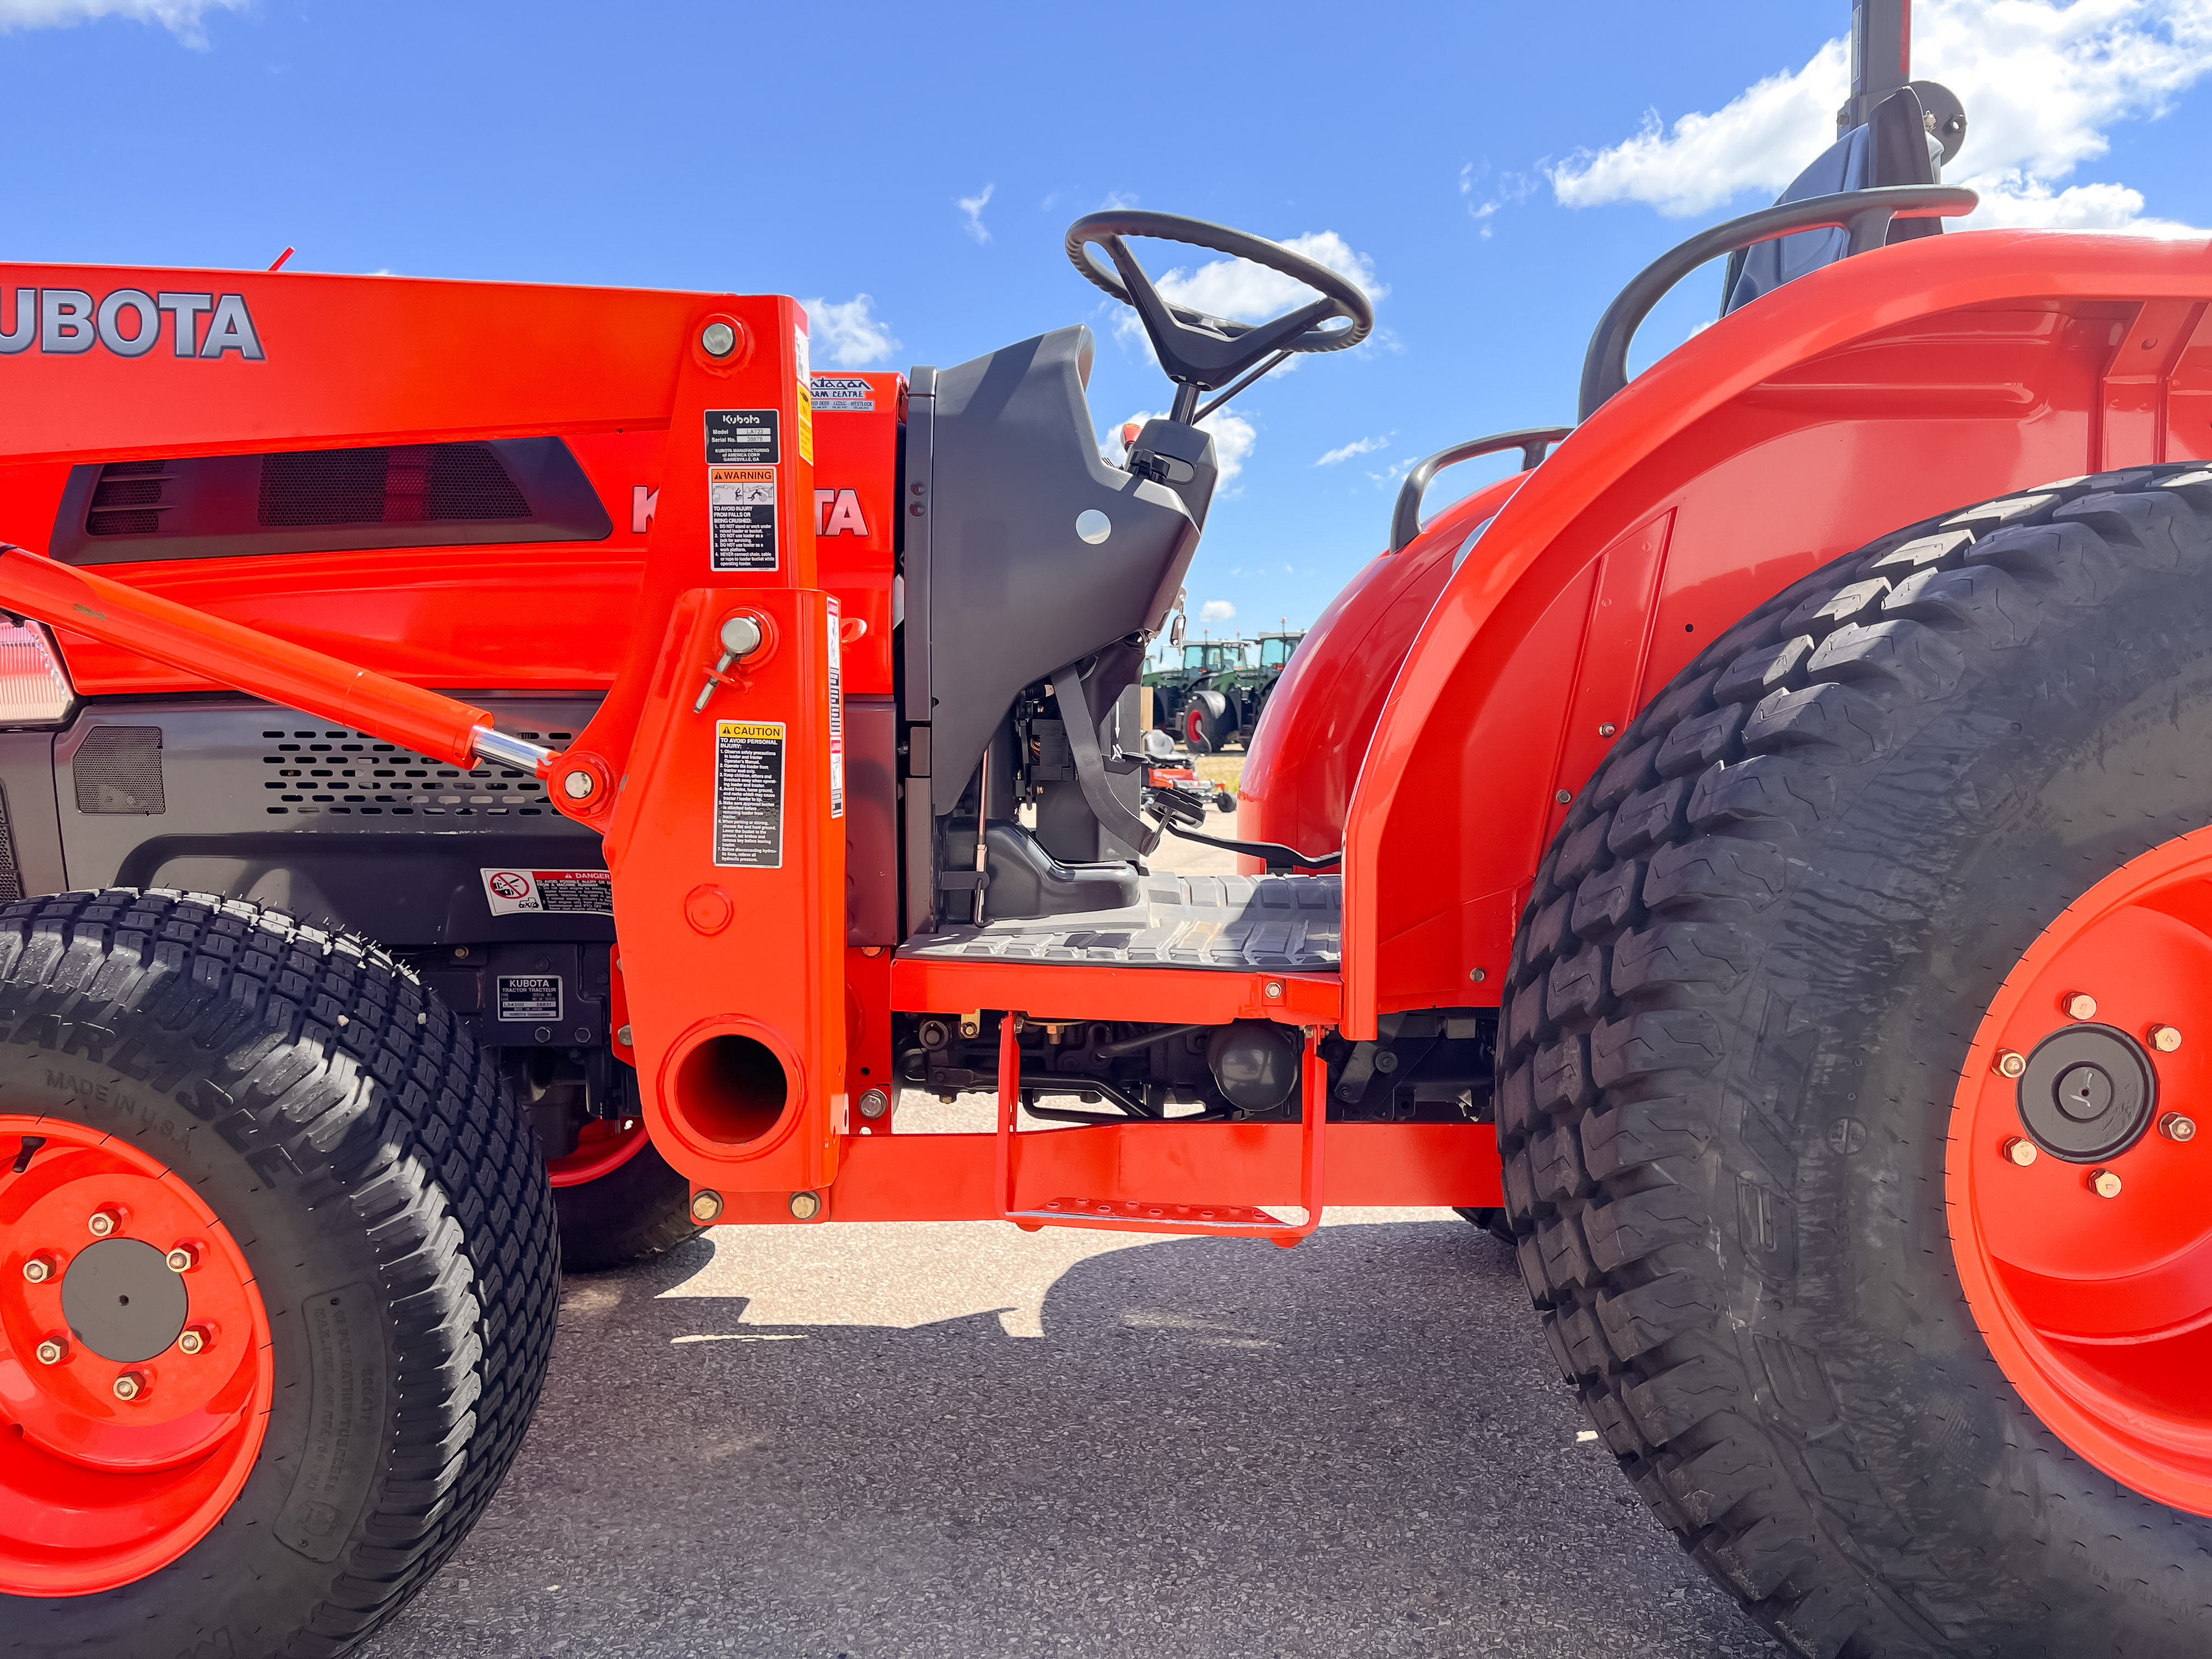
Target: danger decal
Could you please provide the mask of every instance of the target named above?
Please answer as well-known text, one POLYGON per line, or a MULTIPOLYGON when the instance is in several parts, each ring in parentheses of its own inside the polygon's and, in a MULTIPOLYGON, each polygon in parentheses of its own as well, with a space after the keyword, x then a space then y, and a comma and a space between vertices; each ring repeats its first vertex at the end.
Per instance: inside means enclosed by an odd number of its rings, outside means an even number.
POLYGON ((785 723, 726 720, 716 722, 715 787, 713 861, 719 867, 781 868, 786 740, 785 723))
POLYGON ((612 915, 611 880, 606 870, 549 870, 483 867, 480 872, 487 902, 492 915, 553 914, 612 915))

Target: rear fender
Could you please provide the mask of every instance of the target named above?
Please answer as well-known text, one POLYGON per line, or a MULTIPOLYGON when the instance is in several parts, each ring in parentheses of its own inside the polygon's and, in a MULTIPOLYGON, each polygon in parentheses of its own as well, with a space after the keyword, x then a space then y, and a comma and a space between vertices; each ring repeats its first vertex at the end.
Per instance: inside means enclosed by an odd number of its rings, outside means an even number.
POLYGON ((1449 576, 1397 668, 1344 812, 1346 1031, 1371 1036, 1378 1014, 1399 1008, 1494 1003, 1503 983, 1514 923, 1543 850, 1613 741, 1641 708, 1740 616, 1798 577, 1881 534, 1963 503, 2102 469, 2212 454, 2212 261, 2204 245, 2094 235, 1994 231, 1947 234, 1881 249, 1810 274, 1706 329, 1652 367, 1576 431, 1503 507, 1470 556, 1449 576))

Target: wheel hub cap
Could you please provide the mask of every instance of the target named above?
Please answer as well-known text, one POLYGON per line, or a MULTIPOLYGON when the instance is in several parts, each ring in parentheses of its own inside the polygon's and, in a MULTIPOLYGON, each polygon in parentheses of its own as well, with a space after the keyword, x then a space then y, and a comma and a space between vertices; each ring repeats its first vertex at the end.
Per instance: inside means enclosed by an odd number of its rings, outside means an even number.
POLYGON ((71 1261, 62 1284, 62 1308, 70 1331, 84 1347, 103 1358, 125 1364, 151 1359, 175 1344, 185 1324, 189 1302, 183 1277, 167 1267, 164 1252, 141 1240, 118 1237, 99 1241, 79 1253, 71 1261))
POLYGON ((2152 1121, 2157 1094, 2156 1075, 2147 1051, 2127 1033, 2104 1024, 2079 1024, 2057 1030, 2036 1045, 2017 1087, 2018 1109, 2022 1126, 2043 1150, 2071 1163, 2094 1162, 2116 1156, 2133 1145, 2152 1121))

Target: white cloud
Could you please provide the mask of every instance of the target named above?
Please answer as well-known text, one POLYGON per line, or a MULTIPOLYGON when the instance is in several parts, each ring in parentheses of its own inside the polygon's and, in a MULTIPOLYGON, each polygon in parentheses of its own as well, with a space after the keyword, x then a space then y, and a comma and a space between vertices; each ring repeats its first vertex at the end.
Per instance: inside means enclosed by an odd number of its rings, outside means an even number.
POLYGON ((1313 464, 1316 466, 1330 466, 1357 456, 1371 453, 1387 447, 1389 441, 1389 436, 1371 436, 1359 438, 1326 453, 1313 464))
POLYGON ((1208 600, 1202 605, 1198 614, 1198 619, 1202 625, 1225 624, 1235 621, 1237 612, 1233 604, 1225 600, 1208 600))
MULTIPOLYGON (((1217 495, 1227 495, 1231 482, 1238 476, 1256 443, 1256 429, 1251 422, 1237 413, 1223 411, 1208 416, 1197 424, 1214 437, 1218 472, 1217 495)), ((1164 417, 1164 412, 1139 410, 1113 428, 1107 442, 1101 446, 1108 459, 1118 465, 1126 464, 1127 448, 1123 441, 1123 432, 1140 428, 1146 421, 1164 417)))
MULTIPOLYGON (((1964 150, 1944 179, 1980 190, 1984 204, 1965 225, 2038 225, 2172 235, 2204 234, 2143 215, 2141 193, 2116 184, 2060 186, 2058 181, 2109 150, 2108 128, 2123 120, 2158 118, 2212 67, 2212 0, 1920 0, 1913 22, 1914 72, 1942 82, 1962 99, 1969 122, 1964 150)), ((1747 191, 1776 193, 1833 139, 1833 115, 1847 92, 1847 42, 1830 40, 1802 68, 1764 78, 1715 113, 1687 113, 1667 128, 1653 111, 1637 136, 1597 152, 1581 151, 1548 172, 1557 199, 1570 207, 1641 200, 1674 217, 1708 213, 1747 191)))
POLYGON ((1494 235, 1493 218, 1503 208, 1520 205, 1540 188, 1540 180, 1528 174, 1512 172, 1498 174, 1495 185, 1483 191, 1483 200, 1474 200, 1478 185, 1485 185, 1491 171, 1486 161, 1479 165, 1469 161, 1462 167, 1458 183, 1459 194, 1468 198, 1467 207, 1469 216, 1476 222, 1480 236, 1486 240, 1494 235))
POLYGON ((979 244, 988 243, 992 236, 981 219, 982 210, 989 204, 995 189, 995 184, 987 183, 980 193, 971 198, 957 198, 956 204, 966 219, 963 228, 979 244))
POLYGON ((879 362, 901 349, 901 343, 872 312, 872 297, 864 293, 846 302, 833 302, 819 298, 800 301, 809 318, 811 346, 815 362, 845 368, 859 368, 879 362))
MULTIPOLYGON (((1168 301, 1216 316, 1248 323, 1263 322, 1310 301, 1314 292, 1294 278, 1243 259, 1229 258, 1207 263, 1193 270, 1174 269, 1154 279, 1158 290, 1168 301)), ((1381 301, 1389 290, 1377 277, 1371 258, 1353 250, 1337 232, 1325 230, 1285 240, 1281 245, 1332 270, 1358 285, 1371 301, 1381 301)))
POLYGON ((202 20, 210 9, 236 9, 244 7, 247 0, 0 0, 0 33, 20 29, 65 27, 111 16, 162 24, 188 45, 204 47, 207 44, 202 20))

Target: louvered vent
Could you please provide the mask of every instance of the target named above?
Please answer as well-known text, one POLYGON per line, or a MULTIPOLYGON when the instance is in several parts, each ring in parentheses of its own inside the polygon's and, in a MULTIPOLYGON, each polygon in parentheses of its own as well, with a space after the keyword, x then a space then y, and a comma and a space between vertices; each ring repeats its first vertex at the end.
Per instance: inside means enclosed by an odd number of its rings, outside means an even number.
MULTIPOLYGON (((409 751, 357 731, 264 730, 267 815, 543 816, 551 814, 542 781, 523 770, 489 766, 467 770, 409 751)), ((574 733, 521 732, 515 734, 540 744, 573 741, 574 733)))
POLYGON ((164 486, 172 477, 164 460, 109 463, 103 467, 94 491, 86 523, 87 532, 95 537, 159 535, 164 486))
POLYGON ((263 457, 257 522, 263 526, 292 528, 319 526, 517 520, 530 517, 530 505, 489 445, 461 443, 270 454, 263 457))

